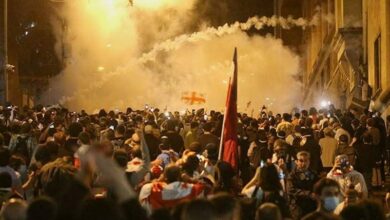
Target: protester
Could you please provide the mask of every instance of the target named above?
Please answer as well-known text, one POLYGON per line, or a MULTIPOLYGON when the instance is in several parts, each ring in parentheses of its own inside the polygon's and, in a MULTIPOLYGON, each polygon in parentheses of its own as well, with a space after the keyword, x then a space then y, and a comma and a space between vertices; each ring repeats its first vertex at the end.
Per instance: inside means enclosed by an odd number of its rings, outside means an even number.
POLYGON ((128 109, 124 112, 103 109, 98 113, 72 112, 60 106, 41 106, 33 109, 25 108, 21 111, 14 111, 11 119, 9 112, 0 110, 0 115, 5 118, 0 123, 0 204, 10 204, 13 198, 25 200, 17 205, 18 214, 11 204, 0 218, 10 219, 10 213, 16 218, 62 220, 97 219, 233 219, 337 219, 333 212, 348 217, 355 208, 368 209, 364 216, 381 219, 383 212, 364 200, 368 195, 372 179, 381 184, 384 180, 383 166, 388 163, 384 148, 386 141, 383 134, 383 122, 378 118, 379 114, 366 112, 361 115, 353 115, 330 106, 326 109, 295 110, 294 112, 274 113, 265 107, 258 116, 241 113, 237 115, 237 154, 233 162, 220 158, 220 143, 223 125, 223 113, 203 110, 181 113, 156 110, 150 107, 142 110, 128 109), (318 179, 326 172, 329 179, 318 179), (370 208, 382 213, 375 216, 370 208))
POLYGON ((333 137, 333 133, 332 129, 327 127, 323 131, 325 137, 319 140, 319 144, 321 147, 322 154, 321 155, 321 159, 323 164, 324 170, 324 171, 329 172, 333 166, 333 163, 336 156, 337 142, 337 140, 333 137))
POLYGON ((333 179, 339 183, 341 191, 342 196, 345 197, 348 189, 351 188, 351 184, 354 189, 358 191, 360 197, 364 199, 368 197, 368 192, 366 184, 363 175, 355 170, 354 170, 349 161, 349 159, 347 155, 338 155, 335 160, 335 164, 331 171, 327 174, 327 178, 333 179))

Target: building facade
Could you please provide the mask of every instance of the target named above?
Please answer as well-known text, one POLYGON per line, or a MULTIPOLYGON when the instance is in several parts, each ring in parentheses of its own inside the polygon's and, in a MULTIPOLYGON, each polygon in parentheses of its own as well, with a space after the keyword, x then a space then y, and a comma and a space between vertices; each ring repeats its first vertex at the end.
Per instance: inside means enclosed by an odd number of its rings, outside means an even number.
POLYGON ((382 112, 385 115, 390 115, 390 35, 390 0, 363 0, 363 24, 364 30, 363 39, 364 51, 365 55, 363 61, 367 67, 368 79, 369 84, 372 89, 371 96, 371 103, 370 107, 374 110, 382 112))
POLYGON ((385 115, 389 115, 390 83, 390 64, 388 60, 390 51, 390 0, 305 0, 303 10, 307 18, 313 17, 317 19, 314 26, 307 29, 304 34, 305 49, 303 82, 305 91, 304 102, 306 106, 320 106, 320 101, 329 101, 342 109, 349 109, 357 113, 361 113, 368 108, 374 111, 379 111, 385 115))

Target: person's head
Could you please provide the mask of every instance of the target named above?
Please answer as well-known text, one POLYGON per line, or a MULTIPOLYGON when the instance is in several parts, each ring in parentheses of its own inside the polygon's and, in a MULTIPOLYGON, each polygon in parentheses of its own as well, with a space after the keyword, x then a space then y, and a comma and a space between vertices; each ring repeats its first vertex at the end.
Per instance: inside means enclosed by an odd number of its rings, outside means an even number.
POLYGON ((2 207, 2 219, 5 220, 25 220, 26 218, 27 203, 24 201, 20 199, 13 199, 15 198, 11 199, 2 207))
POLYGON ((340 216, 345 220, 353 220, 357 219, 362 220, 369 220, 373 219, 378 220, 384 220, 386 219, 384 210, 383 210, 381 205, 374 201, 366 200, 364 200, 357 203, 358 204, 353 204, 346 207, 341 211, 340 216))
POLYGON ((3 167, 9 165, 10 160, 11 156, 11 154, 9 150, 5 148, 0 148, 0 167, 3 167))
POLYGON ((340 187, 337 181, 336 181, 332 179, 324 178, 320 180, 314 185, 314 192, 316 196, 318 201, 319 201, 320 209, 327 212, 333 212, 337 206, 340 202, 340 187))
POLYGON ((298 112, 297 111, 294 115, 295 120, 296 119, 299 119, 301 116, 302 115, 298 112))
POLYGON ((277 133, 277 137, 280 139, 284 140, 286 137, 286 132, 282 130, 278 132, 277 133))
POLYGON ((335 164, 338 164, 338 168, 344 173, 350 172, 349 171, 351 166, 350 165, 349 159, 347 155, 343 154, 342 155, 338 155, 335 159, 335 164))
POLYGON ((208 122, 203 125, 203 130, 206 132, 211 132, 212 128, 213 128, 213 124, 210 122, 208 122))
POLYGON ((195 121, 193 121, 193 123, 192 121, 190 125, 191 129, 197 129, 199 127, 199 123, 195 121))
POLYGON ((212 160, 217 160, 218 158, 218 148, 214 143, 210 143, 208 144, 207 144, 205 148, 205 152, 204 154, 207 159, 212 160))
POLYGON ((376 120, 375 122, 374 118, 368 118, 367 121, 367 127, 375 127, 376 125, 376 120))
POLYGON ((197 153, 195 154, 200 154, 202 151, 202 147, 200 143, 198 142, 192 142, 189 147, 188 149, 191 151, 197 153))
POLYGON ((127 164, 129 160, 128 155, 125 150, 118 150, 114 152, 113 157, 115 161, 120 167, 125 168, 127 167, 127 164))
POLYGON ((199 162, 200 162, 197 156, 197 155, 192 154, 187 157, 183 165, 183 170, 187 172, 191 175, 197 170, 199 166, 199 162))
POLYGON ((215 196, 211 198, 211 201, 215 208, 218 218, 219 219, 233 220, 237 220, 240 219, 240 205, 236 198, 229 194, 225 193, 220 193, 215 195, 215 196))
POLYGON ((81 124, 77 122, 74 122, 70 124, 68 129, 68 133, 70 137, 77 138, 79 135, 83 130, 83 128, 81 124))
POLYGON ((359 193, 355 190, 353 185, 352 184, 348 190, 347 190, 345 194, 345 198, 344 200, 347 206, 348 205, 349 205, 357 203, 359 199, 359 193))
POLYGON ((85 132, 81 132, 78 137, 79 140, 81 144, 86 145, 90 145, 91 143, 91 141, 89 133, 85 132))
POLYGON ((180 167, 179 167, 175 165, 169 165, 165 168, 164 173, 165 181, 168 183, 177 182, 175 181, 180 181, 181 171, 180 167))
MULTIPOLYGON (((11 188, 12 186, 12 176, 7 172, 1 172, 0 175, 0 188, 11 188)), ((1 203, 0 205, 1 207, 1 203)))
POLYGON ((22 134, 28 134, 30 133, 32 128, 30 123, 26 123, 22 124, 20 132, 22 134))
POLYGON ((344 134, 340 136, 339 139, 339 143, 342 144, 348 144, 348 136, 344 134))
POLYGON ((256 214, 256 220, 282 220, 282 216, 280 210, 278 206, 272 203, 264 203, 257 209, 256 214))
POLYGON ((309 168, 310 164, 310 153, 306 151, 301 151, 297 153, 297 157, 296 164, 298 169, 301 170, 307 170, 309 168))
POLYGON ((41 184, 43 194, 52 198, 57 201, 60 201, 65 196, 67 191, 72 185, 73 179, 74 181, 74 176, 77 170, 73 165, 66 162, 62 160, 56 160, 46 164, 41 168, 39 180, 41 184))
POLYGON ((286 113, 283 113, 283 117, 282 117, 284 121, 290 121, 291 119, 291 118, 290 114, 286 113))
POLYGON ((117 205, 113 200, 106 198, 93 198, 85 201, 80 209, 79 218, 77 219, 82 220, 90 220, 103 219, 122 220, 123 218, 123 214, 121 211, 120 206, 117 205))
POLYGON ((258 142, 261 143, 265 144, 265 142, 266 144, 268 140, 267 133, 265 130, 261 129, 259 129, 257 134, 258 138, 258 142))
POLYGON ((222 191, 230 191, 233 184, 233 177, 235 176, 235 172, 232 166, 228 163, 224 161, 218 161, 216 165, 216 178, 215 178, 218 183, 216 184, 221 188, 218 188, 222 191))
POLYGON ((363 135, 362 140, 364 144, 372 144, 372 137, 370 133, 369 132, 365 132, 363 135))
POLYGON ((263 167, 262 167, 260 171, 260 175, 259 186, 265 191, 278 191, 282 189, 278 172, 274 164, 268 163, 263 167))
POLYGON ((169 140, 167 136, 162 136, 161 139, 161 145, 160 143, 159 147, 161 151, 165 150, 169 150, 170 149, 170 145, 169 140))
POLYGON ((115 130, 117 135, 122 136, 123 136, 126 130, 126 127, 123 125, 118 125, 115 130))
POLYGON ((325 136, 329 137, 333 137, 333 132, 331 128, 327 127, 326 128, 325 127, 323 131, 325 136))
POLYGON ((57 216, 57 204, 51 199, 47 197, 41 197, 36 199, 31 202, 27 209, 27 216, 26 220, 55 220, 57 216))
POLYGON ((197 199, 189 202, 185 205, 183 210, 182 212, 181 219, 192 220, 200 220, 198 219, 207 220, 218 220, 217 215, 215 209, 213 205, 210 201, 202 199, 197 199))

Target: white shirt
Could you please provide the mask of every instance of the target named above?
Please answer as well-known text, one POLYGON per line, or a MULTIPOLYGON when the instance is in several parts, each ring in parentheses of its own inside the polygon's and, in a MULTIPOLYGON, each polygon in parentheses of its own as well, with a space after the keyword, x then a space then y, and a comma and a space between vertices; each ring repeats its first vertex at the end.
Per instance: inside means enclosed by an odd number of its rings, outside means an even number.
POLYGON ((368 197, 368 192, 366 184, 363 175, 357 171, 353 170, 345 174, 340 173, 336 173, 331 171, 327 174, 327 178, 333 179, 339 183, 342 195, 345 197, 345 194, 349 188, 350 184, 354 185, 354 189, 358 192, 362 194, 363 198, 363 199, 368 197))

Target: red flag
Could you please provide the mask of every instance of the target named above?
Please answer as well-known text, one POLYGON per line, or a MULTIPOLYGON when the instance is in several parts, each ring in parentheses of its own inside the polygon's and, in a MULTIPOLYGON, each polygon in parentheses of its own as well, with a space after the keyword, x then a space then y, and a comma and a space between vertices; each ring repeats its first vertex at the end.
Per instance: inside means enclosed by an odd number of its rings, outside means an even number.
POLYGON ((237 48, 235 48, 233 60, 234 64, 234 71, 233 80, 231 80, 229 84, 226 104, 226 108, 223 125, 221 143, 220 147, 219 158, 226 162, 230 163, 236 171, 238 167, 238 149, 237 126, 238 122, 237 107, 237 76, 238 72, 237 57, 237 48))

